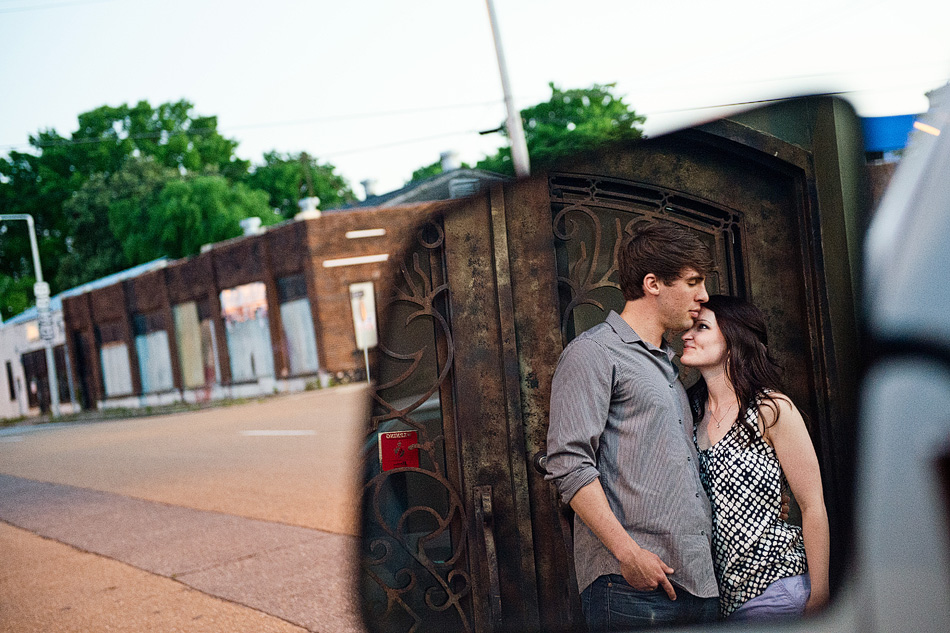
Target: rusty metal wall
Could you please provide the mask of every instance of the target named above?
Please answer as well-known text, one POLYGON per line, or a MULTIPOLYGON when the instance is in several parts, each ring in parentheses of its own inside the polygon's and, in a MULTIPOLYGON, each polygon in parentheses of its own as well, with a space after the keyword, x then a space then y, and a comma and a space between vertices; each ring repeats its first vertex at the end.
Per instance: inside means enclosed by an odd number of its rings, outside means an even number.
MULTIPOLYGON (((376 406, 367 438, 364 508, 364 599, 373 631, 473 630, 567 630, 582 623, 572 565, 570 519, 534 461, 545 449, 551 377, 564 344, 623 305, 616 268, 616 248, 629 225, 645 218, 681 223, 701 236, 715 256, 716 266, 708 281, 709 290, 748 297, 767 313, 772 351, 786 367, 787 391, 805 413, 819 451, 835 540, 847 539, 848 437, 848 386, 856 333, 848 333, 849 315, 838 306, 854 305, 848 278, 848 235, 834 229, 843 210, 827 203, 823 216, 818 194, 845 183, 817 183, 813 153, 748 127, 724 122, 703 130, 687 132, 579 159, 524 181, 496 186, 422 227, 397 267, 377 374, 376 406), (380 473, 376 434, 389 429, 418 431, 421 466, 380 473), (452 556, 436 561, 424 544, 441 543, 452 556)), ((815 128, 829 124, 819 116, 815 128)))

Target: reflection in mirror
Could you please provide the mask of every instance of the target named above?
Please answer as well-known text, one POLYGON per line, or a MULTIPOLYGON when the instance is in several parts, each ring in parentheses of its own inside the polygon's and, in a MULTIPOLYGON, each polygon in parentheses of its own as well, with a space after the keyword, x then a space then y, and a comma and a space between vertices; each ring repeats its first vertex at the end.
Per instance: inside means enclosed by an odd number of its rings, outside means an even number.
MULTIPOLYGON (((830 523, 832 591, 841 585, 851 528, 853 416, 858 342, 854 302, 858 243, 867 208, 864 160, 856 118, 848 105, 828 97, 786 102, 666 136, 576 157, 523 181, 499 183, 424 220, 392 264, 389 286, 380 288, 383 332, 374 373, 378 385, 365 441, 360 587, 365 621, 372 631, 583 630, 572 548, 573 516, 532 460, 546 450, 551 381, 561 352, 570 341, 624 307, 617 269, 617 252, 624 235, 640 220, 665 220, 685 228, 705 244, 715 258, 706 289, 749 299, 762 309, 768 322, 770 350, 784 369, 785 391, 802 411, 817 454, 830 523)), ((696 381, 695 371, 682 370, 683 383, 696 381)), ((790 521, 801 521, 793 505, 790 521)))

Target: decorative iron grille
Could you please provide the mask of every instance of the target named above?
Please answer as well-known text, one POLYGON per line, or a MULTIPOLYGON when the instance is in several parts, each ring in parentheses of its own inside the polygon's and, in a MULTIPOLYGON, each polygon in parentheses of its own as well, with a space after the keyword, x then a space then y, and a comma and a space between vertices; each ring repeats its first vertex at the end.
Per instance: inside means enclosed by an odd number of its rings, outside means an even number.
POLYGON ((698 233, 714 255, 716 266, 707 277, 707 288, 710 293, 744 294, 745 284, 742 266, 742 213, 734 210, 672 190, 628 180, 566 173, 550 173, 549 183, 560 297, 562 341, 565 345, 578 334, 604 321, 609 310, 622 311, 624 301, 620 290, 617 256, 623 238, 635 223, 644 220, 665 220, 682 225, 698 233))
POLYGON ((400 262, 391 297, 382 302, 386 317, 379 352, 371 427, 365 446, 364 463, 366 470, 362 519, 362 593, 366 623, 375 631, 472 631, 471 579, 465 536, 465 513, 462 500, 455 430, 452 373, 454 347, 448 312, 449 292, 445 279, 444 235, 441 220, 432 220, 420 230, 417 241, 400 262), (419 451, 419 465, 382 471, 378 434, 390 431, 414 431, 419 441, 407 448, 419 451))

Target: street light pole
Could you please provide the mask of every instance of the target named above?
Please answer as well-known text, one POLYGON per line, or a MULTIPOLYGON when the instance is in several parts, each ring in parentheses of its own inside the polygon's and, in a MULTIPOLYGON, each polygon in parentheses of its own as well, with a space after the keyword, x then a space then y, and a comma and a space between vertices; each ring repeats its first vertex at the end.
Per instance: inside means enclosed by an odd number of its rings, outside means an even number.
POLYGON ((24 220, 28 223, 30 241, 36 281, 34 289, 40 333, 41 337, 44 341, 50 396, 52 418, 60 417, 59 387, 52 342, 54 337, 50 305, 50 294, 49 285, 43 281, 42 271, 33 218, 30 214, 0 214, 0 221, 11 220, 24 220))
POLYGON ((506 62, 503 50, 502 43, 492 0, 486 0, 497 57, 507 112, 507 127, 511 149, 511 154, 515 175, 520 178, 530 176, 530 163, 523 126, 520 114, 515 107, 511 93, 506 62))

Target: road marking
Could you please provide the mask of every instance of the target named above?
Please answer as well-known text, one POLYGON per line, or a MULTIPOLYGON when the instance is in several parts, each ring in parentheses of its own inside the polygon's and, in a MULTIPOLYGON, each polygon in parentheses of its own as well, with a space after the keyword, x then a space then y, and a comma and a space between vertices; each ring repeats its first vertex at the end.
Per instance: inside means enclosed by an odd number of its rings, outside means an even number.
POLYGON ((239 431, 240 435, 247 436, 311 436, 316 434, 316 430, 246 430, 244 431, 239 431))

